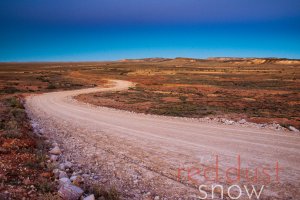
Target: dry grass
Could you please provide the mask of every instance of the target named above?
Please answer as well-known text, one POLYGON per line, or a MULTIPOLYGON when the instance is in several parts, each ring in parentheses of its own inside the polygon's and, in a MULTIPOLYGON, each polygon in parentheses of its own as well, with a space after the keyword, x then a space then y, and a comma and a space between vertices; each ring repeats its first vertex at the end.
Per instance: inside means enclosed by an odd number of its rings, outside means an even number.
POLYGON ((47 145, 45 145, 42 139, 35 137, 31 129, 21 98, 14 96, 9 97, 0 97, 1 108, 0 112, 1 116, 0 145, 0 184, 0 199, 21 199, 24 197, 32 199, 35 199, 46 192, 54 192, 55 188, 54 184, 51 180, 51 177, 47 178, 41 177, 40 175, 51 170, 46 165, 46 151, 47 145), (37 190, 33 192, 32 191, 31 185, 35 186, 37 190))

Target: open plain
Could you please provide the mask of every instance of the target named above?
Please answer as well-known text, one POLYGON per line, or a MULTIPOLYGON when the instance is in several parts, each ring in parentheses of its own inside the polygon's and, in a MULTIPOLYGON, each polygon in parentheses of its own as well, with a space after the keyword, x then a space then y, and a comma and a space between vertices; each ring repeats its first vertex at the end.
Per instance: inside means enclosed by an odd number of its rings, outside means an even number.
MULTIPOLYGON (((299 199, 300 136, 296 131, 299 126, 299 85, 300 65, 298 60, 266 59, 231 59, 218 58, 203 60, 181 58, 173 59, 159 59, 127 60, 115 62, 91 63, 49 63, 1 64, 1 90, 2 98, 9 96, 17 96, 26 98, 25 106, 33 123, 48 140, 58 142, 63 149, 65 159, 73 162, 76 170, 86 174, 93 174, 89 184, 98 184, 116 188, 123 199, 196 199, 200 194, 197 188, 201 183, 209 184, 216 183, 229 187, 229 183, 224 178, 215 183, 196 170, 215 165, 217 155, 221 177, 225 177, 227 168, 237 166, 237 157, 241 159, 241 174, 247 174, 247 167, 253 174, 257 168, 269 168, 270 181, 264 182, 265 178, 254 183, 258 186, 267 185, 260 199, 299 199), (194 168, 192 177, 185 173, 194 168), (276 164, 281 170, 276 177, 276 164)), ((249 185, 249 180, 240 180, 237 185, 249 185)), ((244 192, 242 199, 247 199, 244 192)), ((234 177, 234 173, 229 174, 234 177)))

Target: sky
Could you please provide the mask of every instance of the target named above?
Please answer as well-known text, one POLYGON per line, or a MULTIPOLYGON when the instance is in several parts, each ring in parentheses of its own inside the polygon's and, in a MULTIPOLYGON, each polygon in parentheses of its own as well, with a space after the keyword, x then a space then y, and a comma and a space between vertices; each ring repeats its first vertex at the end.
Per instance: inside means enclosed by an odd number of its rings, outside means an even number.
POLYGON ((91 61, 116 60, 130 58, 165 57, 171 58, 176 57, 204 58, 209 57, 269 57, 300 58, 300 0, 294 0, 50 0, 0 0, 0 62, 17 61, 91 61))

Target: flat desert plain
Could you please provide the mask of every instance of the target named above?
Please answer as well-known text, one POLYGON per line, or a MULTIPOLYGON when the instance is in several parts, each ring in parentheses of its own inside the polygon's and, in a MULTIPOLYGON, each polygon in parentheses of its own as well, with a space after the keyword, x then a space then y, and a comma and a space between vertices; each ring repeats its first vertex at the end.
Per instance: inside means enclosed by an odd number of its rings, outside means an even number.
POLYGON ((64 63, 0 63, 1 105, 1 165, 0 176, 3 186, 0 191, 9 191, 2 195, 26 196, 57 198, 60 194, 55 187, 56 174, 64 172, 69 177, 79 176, 83 180, 72 183, 82 188, 85 194, 93 194, 98 198, 113 199, 200 199, 208 195, 206 199, 212 199, 211 187, 217 184, 221 186, 214 191, 214 199, 230 198, 249 199, 248 191, 254 186, 260 192, 260 199, 299 199, 300 159, 299 111, 300 97, 299 91, 300 61, 283 59, 229 58, 196 59, 182 58, 170 59, 153 58, 110 62, 64 63), (12 160, 11 156, 23 156, 18 162, 12 160), (25 173, 13 173, 16 164, 18 170, 25 173), (30 195, 30 185, 34 185, 35 189, 30 195), (56 149, 60 152, 47 153, 51 149, 56 149), (25 185, 27 179, 32 182, 25 185), (27 123, 20 126, 20 121, 27 123))

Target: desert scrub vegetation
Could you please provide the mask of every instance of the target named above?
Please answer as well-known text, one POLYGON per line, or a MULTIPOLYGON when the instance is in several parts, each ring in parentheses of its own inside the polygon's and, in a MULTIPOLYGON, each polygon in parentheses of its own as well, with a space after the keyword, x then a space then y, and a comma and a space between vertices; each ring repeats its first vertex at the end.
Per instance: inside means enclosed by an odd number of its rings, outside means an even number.
POLYGON ((31 128, 23 103, 22 98, 18 96, 1 96, 0 101, 1 107, 0 112, 1 116, 0 121, 0 181, 0 199, 20 199, 24 198, 31 199, 37 199, 47 193, 55 195, 55 186, 52 180, 51 172, 52 168, 46 163, 46 151, 47 147, 42 138, 36 137, 31 128))
POLYGON ((300 101, 299 92, 300 66, 299 62, 294 61, 289 64, 287 60, 281 59, 200 59, 178 58, 174 59, 152 58, 138 60, 130 59, 117 62, 93 62, 71 63, 0 63, 0 94, 16 94, 74 89, 94 86, 103 84, 105 79, 118 79, 131 81, 137 83, 137 87, 128 89, 128 92, 106 94, 105 96, 96 94, 81 96, 81 99, 93 104, 133 111, 157 114, 191 117, 201 117, 207 115, 229 115, 233 117, 243 114, 248 121, 262 122, 262 123, 275 121, 281 124, 289 124, 300 129, 299 113, 300 101))
MULTIPOLYGON (((109 63, 109 68, 124 69, 131 69, 131 71, 125 75, 121 76, 116 73, 108 76, 114 78, 125 79, 137 83, 135 88, 131 87, 127 92, 116 92, 79 96, 78 100, 86 101, 92 104, 139 112, 154 114, 186 117, 223 116, 239 120, 239 116, 241 116, 249 121, 260 123, 270 123, 274 122, 286 126, 290 125, 300 128, 299 113, 300 98, 299 93, 299 85, 298 81, 300 77, 299 64, 281 64, 275 59, 262 59, 258 64, 254 61, 250 59, 207 60, 187 59, 181 59, 160 59, 156 60, 150 59, 139 60, 139 62, 128 60, 121 62, 109 63)), ((106 76, 104 71, 98 71, 99 75, 106 76)))
POLYGON ((85 191, 87 191, 89 193, 94 194, 95 198, 95 199, 108 200, 118 200, 120 199, 120 195, 119 193, 114 187, 106 188, 104 186, 100 185, 93 184, 93 185, 86 186, 85 191))

